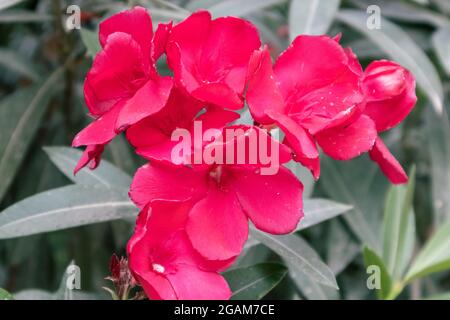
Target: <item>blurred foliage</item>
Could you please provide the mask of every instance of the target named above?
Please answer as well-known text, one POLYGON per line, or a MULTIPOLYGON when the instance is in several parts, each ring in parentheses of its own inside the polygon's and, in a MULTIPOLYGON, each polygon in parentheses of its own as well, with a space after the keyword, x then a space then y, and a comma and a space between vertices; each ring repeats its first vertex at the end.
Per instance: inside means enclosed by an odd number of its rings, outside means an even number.
MULTIPOLYGON (((50 146, 69 146, 74 135, 89 122, 83 99, 83 79, 98 48, 96 29, 102 19, 133 5, 143 5, 150 10, 154 23, 170 20, 179 21, 198 8, 208 8, 215 16, 234 15, 249 19, 259 28, 263 41, 269 44, 275 58, 297 34, 343 33, 341 44, 352 47, 364 65, 375 59, 393 59, 411 70, 418 81, 418 104, 403 124, 383 137, 400 162, 415 172, 408 186, 390 187, 376 166, 365 155, 348 163, 322 158, 322 178, 316 185, 300 168, 295 172, 306 184, 312 199, 305 212, 323 217, 299 228, 302 238, 295 235, 274 239, 255 232, 235 266, 225 274, 234 289, 253 287, 254 291, 238 291, 237 298, 320 299, 419 299, 424 298, 449 299, 450 285, 450 131, 448 114, 450 107, 450 2, 446 0, 403 1, 327 0, 141 0, 119 1, 95 0, 0 0, 0 212, 0 284, 0 299, 9 299, 12 291, 15 298, 67 299, 62 290, 65 268, 73 261, 82 269, 82 289, 96 295, 79 294, 78 298, 107 298, 101 287, 107 285, 108 261, 113 252, 123 256, 126 243, 132 232, 132 218, 135 213, 125 197, 129 177, 141 163, 121 136, 107 147, 105 157, 112 165, 105 163, 96 171, 110 186, 100 186, 88 175, 70 176, 77 154, 65 148, 42 148, 50 146), (381 266, 383 290, 368 290, 366 264, 381 266), (66 30, 67 6, 76 4, 81 8, 81 30, 66 30), (367 29, 367 7, 372 4, 381 7, 381 29, 367 29), (87 212, 75 208, 81 203, 97 204, 96 211, 87 212), (46 220, 41 218, 52 209, 64 213, 46 220), (124 203, 116 208, 110 206, 111 199, 124 203), (335 202, 351 205, 353 210, 343 207, 335 202), (335 200, 327 204, 317 197, 335 200)), ((169 72, 162 58, 158 65, 162 73, 169 72)))

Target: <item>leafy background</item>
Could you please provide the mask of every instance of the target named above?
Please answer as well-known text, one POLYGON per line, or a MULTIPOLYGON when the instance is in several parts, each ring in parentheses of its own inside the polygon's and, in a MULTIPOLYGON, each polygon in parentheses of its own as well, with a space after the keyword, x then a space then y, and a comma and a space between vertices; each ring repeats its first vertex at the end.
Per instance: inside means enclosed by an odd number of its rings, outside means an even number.
MULTIPOLYGON (((141 163, 121 136, 106 149, 105 161, 95 172, 85 170, 75 177, 71 173, 81 152, 67 148, 76 132, 89 122, 83 100, 82 87, 84 77, 98 48, 96 29, 100 20, 118 11, 139 3, 149 9, 154 21, 180 20, 199 8, 208 8, 215 17, 229 15, 240 16, 250 20, 259 28, 263 40, 269 44, 274 57, 287 47, 289 41, 299 34, 343 33, 342 44, 353 48, 364 65, 375 59, 393 59, 411 70, 417 78, 419 99, 416 107, 404 123, 384 136, 390 148, 409 171, 411 179, 407 186, 391 187, 366 155, 350 162, 337 162, 323 157, 321 180, 315 184, 308 173, 297 166, 290 167, 305 184, 305 217, 295 234, 276 237, 253 230, 243 253, 233 268, 225 274, 233 290, 235 299, 450 299, 450 131, 448 113, 450 106, 450 0, 385 1, 365 0, 344 1, 334 0, 174 0, 108 1, 104 0, 76 1, 1 0, 0 8, 0 289, 0 299, 68 299, 65 287, 65 271, 70 262, 79 265, 82 273, 82 290, 74 292, 69 298, 104 299, 109 297, 101 287, 107 285, 108 263, 112 252, 124 255, 124 247, 131 234, 136 210, 126 197, 130 176, 141 163), (72 4, 80 5, 82 13, 82 30, 65 31, 66 8, 72 4), (368 30, 366 7, 374 4, 381 8, 381 29, 368 30), (379 266, 382 289, 369 291, 367 267, 379 266)), ((158 66, 162 73, 169 72, 163 59, 158 66)), ((244 110, 240 122, 249 122, 248 112, 244 110)))

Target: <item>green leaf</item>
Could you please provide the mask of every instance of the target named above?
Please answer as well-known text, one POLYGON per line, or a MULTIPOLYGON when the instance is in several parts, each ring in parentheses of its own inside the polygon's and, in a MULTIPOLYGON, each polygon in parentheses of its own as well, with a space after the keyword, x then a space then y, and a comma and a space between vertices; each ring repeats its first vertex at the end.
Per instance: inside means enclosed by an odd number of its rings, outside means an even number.
POLYGON ((432 43, 440 62, 444 69, 447 74, 450 75, 450 26, 445 26, 433 33, 432 38, 432 43))
POLYGON ((387 268, 394 280, 400 280, 403 272, 410 259, 414 249, 415 233, 413 209, 413 203, 415 180, 415 167, 413 167, 409 175, 409 183, 406 185, 391 186, 386 199, 383 224, 383 252, 382 256, 387 268))
POLYGON ((450 221, 443 225, 442 225, 425 245, 413 262, 411 267, 407 273, 405 282, 410 282, 415 279, 433 273, 445 270, 450 269, 450 221))
POLYGON ((334 274, 322 260, 312 247, 309 246, 308 243, 299 236, 294 234, 278 236, 259 231, 253 227, 251 227, 250 232, 252 237, 259 241, 272 250, 293 266, 299 269, 303 273, 309 277, 314 281, 333 288, 338 288, 334 274))
POLYGON ((418 84, 429 98, 435 109, 440 114, 443 110, 443 88, 438 74, 434 66, 423 51, 420 48, 400 27, 386 19, 381 19, 381 28, 372 30, 367 27, 367 16, 365 12, 349 9, 339 11, 337 16, 339 20, 349 25, 366 36, 383 50, 388 55, 397 62, 410 70, 415 76, 418 84))
POLYGON ((316 198, 312 199, 306 199, 304 202, 304 218, 300 222, 296 230, 299 231, 313 226, 342 214, 352 209, 351 206, 342 204, 331 200, 316 198))
POLYGON ((101 47, 98 38, 97 33, 93 31, 89 30, 83 28, 83 29, 80 30, 80 34, 82 41, 85 46, 87 50, 87 55, 91 57, 95 57, 96 53, 100 51, 101 47))
POLYGON ((3 23, 39 23, 51 21, 53 20, 53 17, 50 15, 38 13, 33 11, 21 10, 8 10, 0 12, 0 24, 3 23))
POLYGON ((326 260, 326 262, 334 274, 338 275, 351 263, 360 252, 360 246, 339 220, 336 219, 329 222, 329 230, 327 230, 326 260))
POLYGON ((47 153, 51 160, 64 175, 72 181, 78 184, 89 186, 95 185, 99 185, 112 188, 128 190, 131 183, 131 177, 107 161, 103 160, 98 168, 92 170, 85 168, 80 171, 74 176, 73 171, 82 154, 82 151, 67 147, 44 147, 44 151, 47 153))
POLYGON ((41 120, 44 115, 48 105, 53 96, 60 88, 61 78, 64 69, 61 68, 57 70, 41 84, 37 84, 25 89, 20 89, 11 95, 1 101, 0 106, 0 195, 1 200, 11 183, 34 136, 41 124, 41 120))
POLYGON ((450 126, 447 114, 445 110, 443 115, 439 116, 432 110, 427 110, 425 117, 425 121, 427 137, 427 143, 431 160, 431 173, 432 195, 432 201, 434 212, 434 224, 436 228, 441 225, 446 221, 450 220, 450 198, 447 191, 450 190, 450 126))
POLYGON ((0 10, 3 10, 18 4, 24 1, 25 0, 2 0, 0 3, 0 10))
POLYGON ((361 157, 350 162, 337 162, 325 157, 321 162, 321 174, 320 185, 327 194, 335 200, 352 205, 353 209, 344 215, 343 218, 360 240, 374 248, 380 247, 378 234, 380 222, 379 213, 381 209, 380 203, 384 196, 384 187, 387 183, 385 178, 380 175, 378 167, 366 157, 361 157))
POLYGON ((13 296, 8 292, 5 290, 1 288, 0 289, 0 301, 3 300, 14 300, 13 296))
POLYGON ((234 16, 241 17, 246 15, 266 8, 275 5, 282 4, 288 0, 248 0, 244 1, 238 0, 225 0, 211 6, 207 8, 211 13, 214 17, 229 16, 234 16))
POLYGON ((363 250, 364 261, 367 269, 371 266, 378 266, 380 273, 380 286, 381 284, 379 291, 377 288, 377 294, 380 299, 386 299, 389 295, 391 291, 392 287, 392 281, 390 276, 384 264, 382 258, 377 255, 375 251, 366 246, 363 250))
POLYGON ((35 82, 39 77, 39 76, 36 70, 32 64, 28 61, 19 56, 16 52, 9 49, 0 49, 0 65, 8 69, 16 72, 27 77, 35 82))
POLYGON ((5 209, 0 215, 0 239, 10 238, 64 229, 84 225, 113 220, 137 216, 137 211, 135 207, 128 198, 127 193, 119 190, 96 186, 71 185, 37 194, 21 201, 5 209))
POLYGON ((353 0, 352 3, 353 3, 363 10, 366 10, 369 5, 378 5, 381 9, 381 15, 403 22, 426 24, 436 27, 442 26, 449 23, 445 16, 430 10, 425 9, 412 4, 407 3, 403 1, 381 0, 353 0))
POLYGON ((439 294, 435 295, 425 298, 425 300, 450 300, 450 292, 446 292, 448 293, 439 294))
POLYGON ((295 265, 287 263, 290 278, 291 278, 297 287, 307 299, 314 300, 334 300, 338 299, 338 291, 334 288, 327 287, 318 283, 311 279, 308 275, 304 273, 298 268, 295 265))
POLYGON ((224 273, 223 275, 227 281, 232 291, 232 300, 257 300, 261 299, 266 295, 284 278, 287 273, 287 269, 283 265, 272 263, 263 263, 248 267, 235 269, 224 273))
POLYGON ((331 25, 340 5, 340 0, 292 0, 290 4, 289 13, 289 32, 291 41, 301 34, 316 35, 325 34, 331 25))

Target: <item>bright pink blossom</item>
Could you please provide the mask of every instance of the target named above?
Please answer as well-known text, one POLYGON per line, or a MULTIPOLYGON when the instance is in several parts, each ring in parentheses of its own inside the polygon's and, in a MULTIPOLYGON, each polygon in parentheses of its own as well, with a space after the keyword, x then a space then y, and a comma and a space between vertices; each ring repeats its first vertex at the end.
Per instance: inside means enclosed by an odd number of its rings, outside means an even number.
POLYGON ((182 300, 213 299, 227 299, 231 296, 231 292, 224 278, 218 273, 229 265, 230 261, 221 262, 209 261, 205 259, 194 250, 185 232, 185 226, 192 203, 182 202, 154 201, 150 206, 146 206, 140 213, 136 223, 135 233, 130 240, 127 247, 129 259, 129 266, 134 276, 139 282, 150 299, 158 299, 169 300, 178 299, 182 300))
POLYGON ((204 102, 231 109, 240 109, 243 105, 243 95, 248 62, 252 52, 260 47, 260 42, 257 29, 248 21, 233 17, 225 17, 212 20, 209 11, 200 11, 193 14, 172 28, 167 45, 167 53, 168 63, 174 73, 175 82, 195 98, 204 102))
POLYGON ((393 184, 399 184, 407 182, 408 178, 404 170, 384 144, 378 133, 389 129, 397 125, 407 116, 414 106, 416 101, 415 88, 415 81, 411 73, 399 65, 390 61, 383 60, 372 62, 366 69, 362 76, 365 105, 362 115, 347 126, 338 126, 320 133, 315 137, 325 153, 337 160, 349 160, 356 155, 351 151, 356 145, 360 146, 364 145, 369 152, 371 159, 377 162, 383 172, 393 184))
POLYGON ((75 137, 73 143, 74 147, 86 145, 87 147, 83 157, 77 166, 75 172, 79 170, 92 160, 91 168, 96 168, 105 144, 115 137, 117 133, 146 117, 157 112, 165 105, 172 87, 172 79, 168 77, 162 77, 157 74, 154 61, 163 53, 161 48, 165 46, 171 25, 160 25, 155 34, 153 34, 151 17, 143 7, 136 7, 130 10, 119 13, 102 22, 99 27, 99 38, 102 49, 95 57, 92 67, 87 75, 84 86, 85 100, 91 115, 95 120, 75 137))
MULTIPOLYGON (((145 165, 138 170, 133 180, 130 191, 130 197, 140 208, 155 200, 191 200, 197 202, 190 211, 186 229, 188 235, 195 249, 199 251, 203 256, 211 260, 225 260, 236 256, 240 253, 248 235, 248 218, 258 229, 274 234, 285 234, 293 231, 303 216, 302 205, 302 193, 303 187, 300 181, 285 167, 280 166, 278 173, 271 175, 261 175, 262 163, 251 164, 228 164, 205 166, 198 168, 169 166, 155 163, 145 165)), ((291 150, 280 144, 280 164, 285 163, 291 159, 291 150)), ((260 139, 268 139, 273 143, 279 144, 267 135, 261 135, 260 139)), ((239 143, 246 140, 241 137, 227 143, 239 143)), ((247 127, 247 129, 258 131, 262 130, 255 127, 247 127)))
MULTIPOLYGON (((267 125, 275 123, 283 130, 286 136, 286 142, 293 150, 295 154, 295 159, 310 169, 317 179, 320 173, 319 154, 314 136, 327 129, 350 123, 361 111, 363 96, 360 83, 361 71, 346 50, 341 47, 336 39, 325 36, 299 36, 293 42, 279 57, 273 67, 267 48, 254 52, 251 58, 248 75, 248 87, 246 97, 252 114, 256 121, 267 125)), ((376 136, 371 135, 371 145, 367 149, 367 142, 355 145, 350 151, 354 154, 359 154, 369 149, 374 143, 376 136)), ((357 134, 365 137, 370 134, 361 125, 357 134)))

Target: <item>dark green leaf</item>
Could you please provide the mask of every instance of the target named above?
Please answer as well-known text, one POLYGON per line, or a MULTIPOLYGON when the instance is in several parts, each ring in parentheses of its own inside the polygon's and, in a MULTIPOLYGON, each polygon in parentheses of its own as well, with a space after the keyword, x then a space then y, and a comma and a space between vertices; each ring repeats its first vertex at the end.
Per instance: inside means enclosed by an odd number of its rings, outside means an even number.
POLYGON ((257 300, 261 299, 266 295, 284 278, 287 273, 287 269, 282 265, 270 263, 266 263, 244 268, 240 268, 229 271, 223 274, 227 281, 233 293, 231 299, 234 300, 257 300))

